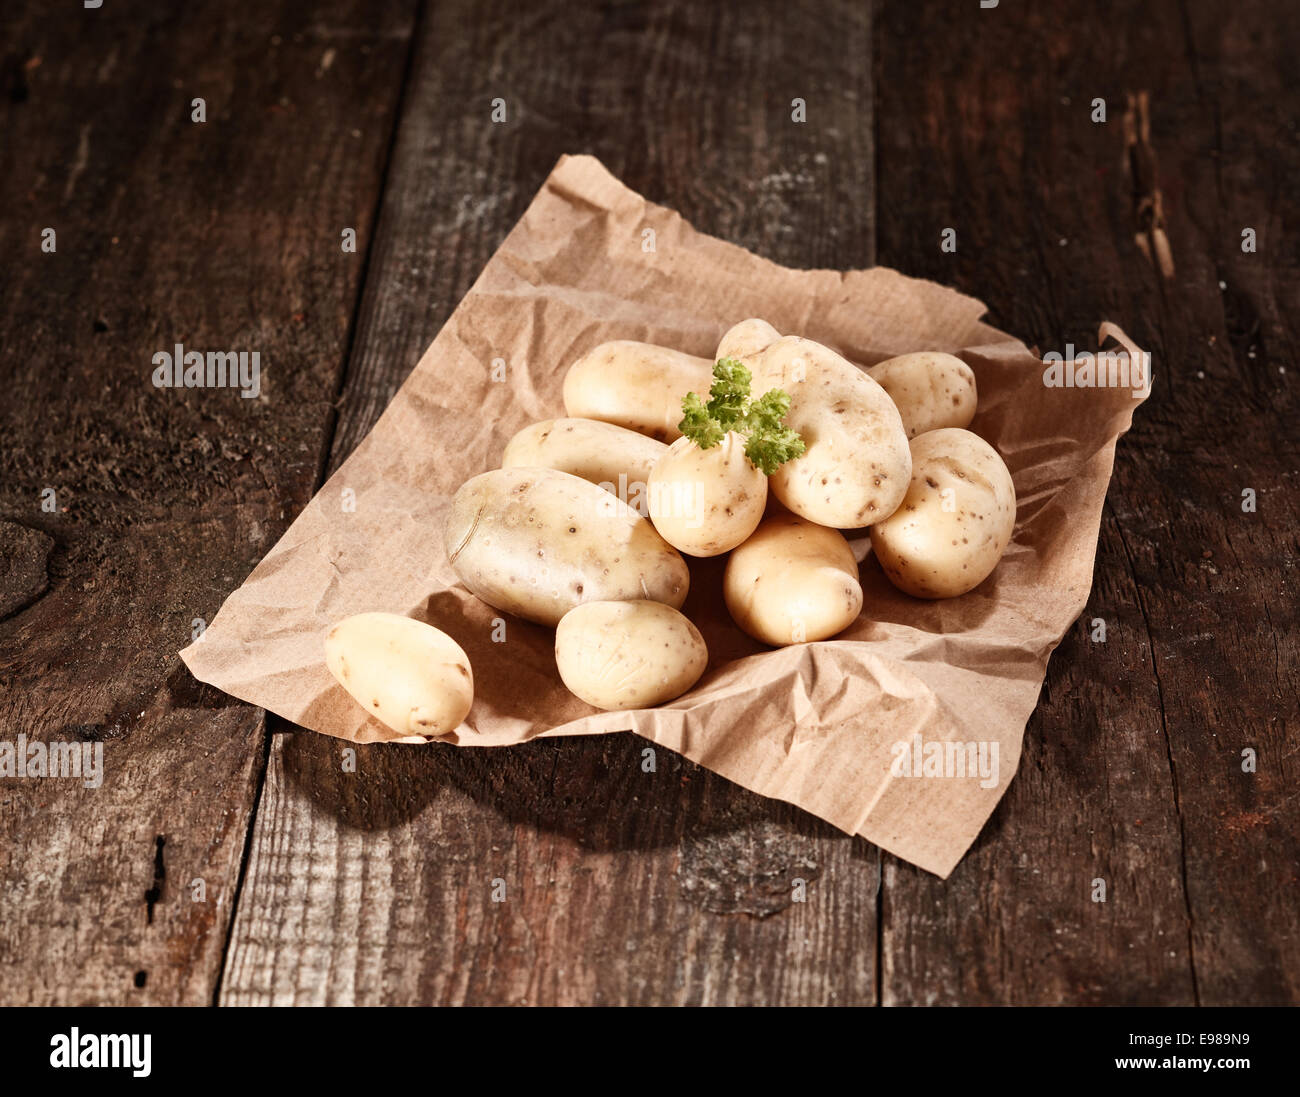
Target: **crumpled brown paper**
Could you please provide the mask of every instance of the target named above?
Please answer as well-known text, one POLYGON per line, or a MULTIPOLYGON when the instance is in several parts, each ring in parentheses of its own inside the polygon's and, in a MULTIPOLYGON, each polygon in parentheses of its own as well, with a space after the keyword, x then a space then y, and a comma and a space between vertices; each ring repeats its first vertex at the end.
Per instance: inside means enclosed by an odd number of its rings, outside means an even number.
POLYGON ((1010 782, 1050 653, 1085 605, 1115 444, 1139 402, 1128 388, 1046 388, 1042 363, 1019 341, 979 322, 986 306, 960 293, 886 269, 844 272, 789 270, 693 229, 680 216, 629 191, 593 157, 564 157, 369 434, 182 656, 194 676, 310 729, 362 743, 393 738, 338 686, 323 664, 323 639, 328 627, 349 614, 382 609, 427 620, 455 637, 471 658, 477 694, 467 721, 450 740, 460 745, 505 746, 541 736, 632 730, 758 793, 784 799, 943 877, 968 849, 1010 782), (493 641, 495 612, 460 586, 443 552, 441 516, 462 481, 498 464, 506 440, 530 421, 562 415, 561 384, 567 365, 594 345, 610 339, 641 339, 710 358, 727 327, 749 316, 764 317, 780 331, 819 340, 865 366, 906 351, 941 350, 959 354, 976 372, 980 408, 972 428, 999 449, 1013 474, 1019 500, 1015 538, 994 575, 973 592, 950 601, 922 602, 895 591, 869 556, 869 539, 850 533, 861 567, 865 606, 858 622, 834 640, 769 651, 732 625, 721 597, 722 560, 692 561, 692 592, 684 608, 709 643, 710 667, 693 691, 652 711, 598 713, 568 693, 555 670, 552 630, 510 618, 504 643, 493 641), (997 776, 904 776, 932 742, 962 743, 964 759, 998 752, 997 776))

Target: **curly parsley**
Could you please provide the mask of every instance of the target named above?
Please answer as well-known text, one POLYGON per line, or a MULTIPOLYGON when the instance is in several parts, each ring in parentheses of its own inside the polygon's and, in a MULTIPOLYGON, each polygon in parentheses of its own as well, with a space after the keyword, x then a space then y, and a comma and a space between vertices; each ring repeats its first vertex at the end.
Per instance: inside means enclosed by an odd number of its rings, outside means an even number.
POLYGON ((805 452, 806 445, 797 433, 782 424, 790 406, 790 396, 780 389, 769 390, 756 400, 750 400, 751 373, 738 359, 728 358, 717 361, 713 370, 714 379, 707 403, 695 392, 687 393, 682 402, 684 416, 677 428, 703 450, 719 444, 728 432, 734 431, 745 438, 745 454, 754 467, 770 477, 783 462, 797 458, 805 452))

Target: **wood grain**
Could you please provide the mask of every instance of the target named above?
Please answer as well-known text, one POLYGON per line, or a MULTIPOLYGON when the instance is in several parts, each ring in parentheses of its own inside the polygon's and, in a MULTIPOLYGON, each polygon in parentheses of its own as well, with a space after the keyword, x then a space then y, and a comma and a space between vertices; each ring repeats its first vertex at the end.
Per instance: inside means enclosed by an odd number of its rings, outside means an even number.
POLYGON ((1277 182, 1296 171, 1296 86, 1287 76, 1299 29, 1268 4, 1105 5, 1076 9, 934 12, 917 5, 887 4, 878 25, 879 202, 894 215, 881 221, 879 261, 956 285, 992 303, 992 321, 1047 349, 1093 348, 1100 319, 1115 320, 1155 356, 1156 388, 1119 450, 1090 607, 1053 660, 1016 781, 974 850, 944 885, 886 857, 882 976, 885 1002, 1228 1004, 1296 1002, 1300 963, 1294 751, 1285 738, 1296 717, 1295 501, 1294 386, 1278 371, 1294 362, 1295 334, 1282 302, 1296 297, 1295 243, 1279 231, 1295 202, 1277 182), (1175 274, 1167 279, 1145 258, 1135 236, 1148 223, 1139 207, 1154 181, 1161 191, 1175 274), (1150 179, 1127 175, 1122 119, 1129 93, 1150 97, 1150 179), (965 42, 917 61, 889 41, 965 42), (1254 224, 1269 242, 1259 255, 1240 254, 1240 226, 1254 224), (1240 512, 1241 489, 1254 484, 1262 501, 1255 515, 1240 512), (1240 751, 1249 745, 1260 753, 1259 773, 1242 774, 1240 751), (958 251, 940 254, 939 231, 957 227, 958 251), (1088 623, 1096 616, 1108 624, 1106 643, 1091 642, 1088 623), (1106 904, 1091 901, 1095 877, 1109 885, 1106 904), (1107 103, 1107 122, 1091 121, 1095 98, 1107 103))
MULTIPOLYGON (((875 1000, 877 852, 789 806, 763 799, 661 749, 654 774, 641 770, 645 742, 628 735, 530 744, 505 751, 360 747, 356 774, 341 771, 343 745, 310 733, 276 735, 222 990, 224 1003, 869 1003, 875 1000), (793 902, 798 879, 807 880, 807 902, 793 902), (505 902, 491 901, 496 880, 504 882, 505 902)), ((671 203, 700 226, 796 266, 869 265, 872 239, 869 17, 863 5, 753 5, 740 12, 687 4, 539 5, 521 18, 512 4, 434 5, 425 15, 344 393, 331 468, 360 440, 561 154, 592 151, 633 188, 671 203), (794 97, 807 100, 808 123, 790 121, 794 97), (495 97, 506 100, 507 122, 488 121, 495 97)))
POLYGON ((224 4, 187 4, 183 13, 108 4, 97 10, 5 6, 0 121, 6 169, 0 176, 4 390, 0 411, 0 543, 22 566, 1 568, 8 616, 0 623, 0 738, 102 743, 106 776, 93 790, 74 779, 0 779, 0 996, 6 1004, 203 1003, 213 999, 265 748, 263 714, 193 682, 174 655, 272 544, 313 491, 325 448, 361 271, 360 256, 341 252, 341 229, 354 226, 364 241, 377 201, 410 29, 410 5, 265 3, 232 21, 224 4), (151 356, 180 342, 190 349, 260 351, 263 395, 247 400, 231 389, 156 389, 151 356), (207 121, 191 122, 192 98, 206 99, 207 121), (56 229, 56 252, 41 251, 44 227, 56 229), (55 510, 41 510, 43 489, 54 489, 55 510))

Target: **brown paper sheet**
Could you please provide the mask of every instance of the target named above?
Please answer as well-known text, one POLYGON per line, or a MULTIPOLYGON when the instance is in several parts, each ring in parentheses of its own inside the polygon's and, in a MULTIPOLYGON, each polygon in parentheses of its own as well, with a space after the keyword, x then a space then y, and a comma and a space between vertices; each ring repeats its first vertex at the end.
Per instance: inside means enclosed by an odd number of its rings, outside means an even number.
POLYGON ((363 743, 394 738, 338 686, 323 665, 323 639, 328 627, 349 614, 382 609, 427 620, 459 640, 471 659, 477 691, 473 708, 454 743, 503 747, 539 736, 633 731, 759 793, 788 801, 939 876, 947 876, 979 833, 1013 776, 1050 653, 1085 605, 1115 445, 1140 401, 1126 388, 1046 388, 1040 362, 1022 343, 979 322, 986 306, 960 293, 886 269, 844 272, 786 269, 693 229, 680 216, 629 191, 594 158, 564 157, 368 435, 224 606, 201 639, 180 653, 195 677, 315 731, 363 743), (865 366, 910 350, 943 350, 959 354, 976 373, 980 404, 973 428, 1001 452, 1015 479, 1019 512, 1014 540, 992 578, 962 598, 930 603, 897 593, 870 558, 867 537, 850 535, 862 565, 864 613, 835 640, 770 651, 743 635, 730 621, 721 598, 722 561, 693 561, 688 612, 708 641, 711 664, 696 689, 654 710, 600 713, 568 694, 555 671, 552 630, 510 618, 505 643, 492 642, 493 611, 460 586, 443 552, 441 516, 462 481, 498 464, 506 440, 531 421, 562 415, 561 384, 567 365, 594 345, 610 339, 641 339, 710 358, 727 327, 749 316, 764 317, 781 331, 817 339, 865 366), (998 778, 891 775, 935 741, 998 744, 998 778), (505 360, 506 382, 491 377, 496 359, 505 360))

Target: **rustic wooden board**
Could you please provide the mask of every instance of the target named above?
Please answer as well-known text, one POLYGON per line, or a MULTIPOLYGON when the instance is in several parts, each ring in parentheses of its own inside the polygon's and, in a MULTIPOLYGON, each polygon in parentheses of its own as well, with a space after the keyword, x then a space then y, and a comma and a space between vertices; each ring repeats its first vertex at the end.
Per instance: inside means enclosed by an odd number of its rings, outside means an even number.
MULTIPOLYGON (((875 1001, 877 851, 788 806, 758 797, 663 750, 652 774, 641 771, 645 742, 629 735, 536 743, 506 751, 378 747, 357 748, 357 773, 342 772, 344 744, 305 732, 276 735, 220 998, 224 1003, 867 1003, 875 1001), (794 880, 807 880, 807 903, 792 902, 794 880), (505 884, 505 902, 491 901, 495 880, 505 884)), ((865 5, 754 5, 741 12, 688 4, 608 5, 597 11, 568 4, 536 5, 522 18, 511 3, 434 4, 424 19, 342 402, 332 468, 359 442, 562 152, 593 152, 632 187, 673 205, 697 225, 795 266, 867 265, 872 261, 870 24, 865 5), (508 122, 490 124, 491 99, 505 98, 508 122), (795 96, 807 101, 808 123, 790 121, 795 96)))
POLYGON ((1284 738, 1297 719, 1294 388, 1295 331, 1284 305, 1297 299, 1296 243, 1280 230, 1295 204, 1297 91, 1291 68, 1300 28, 1266 3, 985 10, 888 4, 877 25, 879 156, 880 262, 948 282, 990 301, 993 321, 1046 349, 1094 347, 1098 320, 1118 320, 1154 357, 1157 389, 1121 445, 1090 606, 1053 661, 1016 781, 977 846, 945 885, 887 857, 884 872, 882 1000, 886 1002, 1139 1003, 1295 1003, 1300 997, 1300 839, 1295 824, 1296 761, 1284 738), (1159 186, 1175 270, 1167 279, 1142 257, 1134 232, 1150 225, 1137 208, 1124 133, 1126 94, 1150 92, 1150 146, 1137 153, 1140 198, 1159 186), (962 49, 890 50, 899 41, 962 42, 962 49), (1242 255, 1240 229, 1254 224, 1262 241, 1259 254, 1242 255), (1092 643, 1087 623, 1098 616, 1109 626, 1106 643, 1092 643), (943 226, 959 231, 955 255, 937 247, 943 226), (1259 513, 1241 513, 1241 490, 1259 491, 1259 513), (1242 774, 1240 751, 1258 750, 1259 773, 1242 774), (1106 124, 1090 121, 1096 97, 1108 103, 1106 124), (1107 880, 1107 903, 1092 902, 1094 878, 1107 880))
POLYGON ((198 618, 209 619, 312 494, 324 456, 365 256, 340 250, 345 225, 366 239, 379 194, 408 46, 413 5, 331 1, 324 4, 263 3, 233 19, 221 3, 187 4, 183 14, 125 6, 6 9, 2 34, 0 233, 5 398, 0 405, 0 539, 6 565, 0 576, 0 738, 103 743, 106 777, 96 790, 74 780, 0 779, 0 998, 4 1003, 212 1002, 266 748, 261 713, 194 683, 175 656, 198 618), (242 399, 237 391, 154 389, 152 355, 179 342, 197 350, 259 350, 263 367, 261 399, 242 399), (194 96, 206 98, 207 122, 190 121, 194 96), (41 230, 57 231, 57 251, 42 253, 41 230), (41 491, 53 487, 57 510, 41 511, 41 491))
POLYGON ((1300 15, 1257 1, 1051 8, 952 6, 823 4, 750 4, 741 12, 683 3, 577 5, 282 3, 232 18, 216 5, 188 5, 185 16, 119 11, 0 14, 0 185, 6 390, 0 416, 0 738, 104 741, 106 783, 0 781, 0 1002, 473 1003, 1294 1003, 1300 1000, 1296 727, 1296 302, 1300 252, 1294 233, 1300 15), (943 883, 788 806, 758 798, 663 750, 644 773, 644 742, 629 735, 537 743, 503 752, 365 746, 345 772, 343 744, 272 721, 191 680, 173 656, 367 431, 562 152, 594 152, 631 185, 709 230, 792 266, 888 265, 955 285, 991 303, 991 321, 1047 349, 1095 345, 1097 320, 1115 319, 1155 354, 1157 389, 1121 446, 1089 606, 1054 658, 1015 783, 966 861, 943 883), (180 339, 192 348, 260 348, 267 369, 265 397, 150 388, 150 355, 180 339), (1125 146, 1125 95, 1148 90, 1150 142, 1125 146), (1161 223, 1173 261, 1166 276, 1142 256, 1161 223), (57 254, 39 252, 43 226, 59 229, 57 254), (340 253, 341 227, 358 229, 359 252, 340 253), (189 99, 202 94, 210 121, 190 123, 189 99), (939 251, 942 228, 958 229, 957 253, 939 251), (39 510, 44 486, 58 491, 59 511, 39 510), (807 123, 790 122, 792 98, 807 100, 807 123), (1258 773, 1241 772, 1244 748, 1258 751, 1258 773), (1091 122, 1092 98, 1107 100, 1107 122, 1091 122), (1258 252, 1240 251, 1246 226, 1258 231, 1258 252), (1257 490, 1257 512, 1241 512, 1242 489, 1257 490), (488 122, 499 95, 509 121, 488 122))

